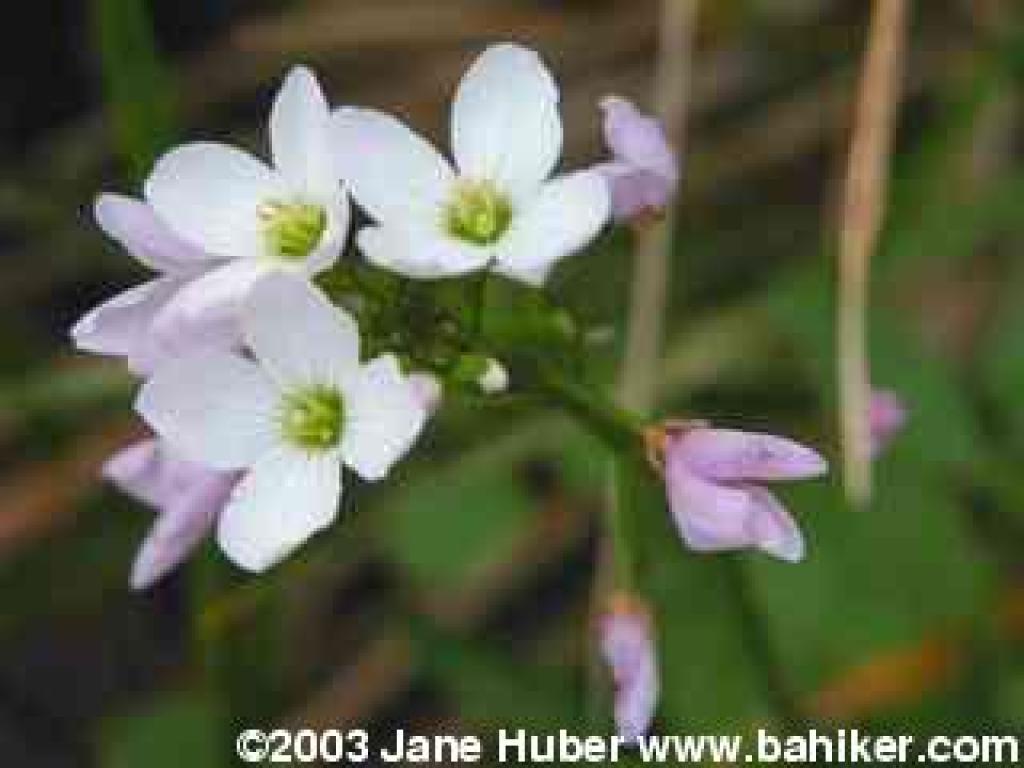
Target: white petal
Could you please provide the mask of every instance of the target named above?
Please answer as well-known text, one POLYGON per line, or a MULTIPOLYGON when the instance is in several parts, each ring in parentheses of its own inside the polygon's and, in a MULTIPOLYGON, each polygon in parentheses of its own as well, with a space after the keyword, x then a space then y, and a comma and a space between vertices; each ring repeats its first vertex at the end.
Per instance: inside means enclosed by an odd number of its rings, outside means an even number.
POLYGON ((345 424, 340 449, 343 460, 366 480, 377 480, 383 478, 393 464, 407 452, 417 437, 427 417, 426 409, 417 398, 415 388, 402 373, 395 358, 390 355, 384 355, 372 361, 361 370, 359 378, 345 394, 345 424))
POLYGON ((359 232, 357 240, 359 248, 369 262, 379 267, 416 279, 429 279, 458 276, 484 268, 490 260, 493 253, 491 249, 460 242, 434 231, 421 230, 417 231, 397 226, 366 227, 359 232))
POLYGON ((94 213, 97 223, 106 234, 118 242, 136 258, 147 266, 157 271, 176 274, 188 271, 212 260, 211 255, 181 239, 162 222, 149 205, 133 198, 111 194, 103 194, 98 197, 94 207, 94 213))
POLYGON ((219 520, 217 535, 219 545, 233 562, 250 571, 263 571, 278 563, 314 534, 326 527, 336 518, 341 494, 341 469, 336 457, 329 454, 313 457, 286 449, 271 452, 252 467, 236 489, 219 520))
POLYGON ((329 302, 317 288, 299 277, 277 274, 262 280, 252 291, 243 313, 243 331, 247 342, 255 356, 280 386, 286 388, 293 385, 328 384, 342 386, 357 374, 359 359, 359 332, 356 323, 348 313, 329 302))
POLYGON ((329 128, 330 110, 314 74, 306 67, 296 67, 288 74, 275 99, 270 119, 271 146, 275 167, 287 177, 291 183, 307 193, 321 196, 341 187, 329 141, 329 128))
POLYGON ((153 334, 154 320, 181 285, 179 278, 167 277, 140 284, 117 295, 87 313, 71 330, 71 337, 79 350, 122 358, 134 372, 145 373, 166 355, 153 334))
POLYGON ((241 306, 254 284, 267 275, 270 269, 269 262, 252 259, 239 259, 208 272, 185 284, 157 315, 153 327, 156 337, 169 346, 179 349, 183 346, 176 339, 201 339, 212 335, 231 340, 238 338, 238 319, 241 306))
POLYGON ((562 127, 558 109, 559 96, 557 86, 541 59, 535 52, 514 44, 503 44, 489 48, 476 61, 460 83, 453 106, 451 130, 452 149, 461 175, 496 182, 515 196, 545 180, 555 167, 561 151, 562 127))
POLYGON ((276 440, 275 413, 278 398, 265 374, 253 363, 230 353, 211 351, 202 351, 166 363, 143 385, 136 402, 136 410, 157 433, 185 458, 218 469, 233 469, 245 467, 267 451, 276 440))
POLYGON ((160 157, 145 185, 146 198, 158 214, 176 234, 191 243, 218 256, 229 258, 251 258, 264 253, 266 246, 258 213, 261 205, 274 200, 289 199, 291 192, 284 180, 251 155, 228 146, 211 143, 187 144, 160 157))
POLYGON ((496 270, 501 273, 534 285, 540 284, 557 261, 587 245, 601 230, 607 221, 610 204, 607 186, 599 174, 591 171, 583 171, 558 178, 544 185, 535 198, 525 204, 523 209, 515 213, 509 230, 499 243, 496 270))
POLYGON ((332 140, 339 173, 347 183, 355 200, 378 222, 406 223, 415 220, 427 227, 439 221, 453 182, 453 173, 447 161, 426 141, 396 119, 376 111, 352 108, 344 108, 334 111, 331 120, 332 140))

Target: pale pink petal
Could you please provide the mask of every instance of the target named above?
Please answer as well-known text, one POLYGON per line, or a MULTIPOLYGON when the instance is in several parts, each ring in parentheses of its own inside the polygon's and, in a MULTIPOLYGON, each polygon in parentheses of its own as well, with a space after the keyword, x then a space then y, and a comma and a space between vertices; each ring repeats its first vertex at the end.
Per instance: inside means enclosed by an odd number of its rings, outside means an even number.
POLYGON ((615 722, 619 737, 627 744, 634 744, 646 735, 650 728, 655 714, 660 688, 657 654, 650 619, 645 613, 635 610, 623 609, 610 611, 601 617, 598 628, 601 652, 612 674, 615 688, 614 703, 615 722))
POLYGON ((210 471, 181 490, 174 499, 166 503, 140 548, 132 568, 131 585, 134 590, 148 589, 184 562, 211 532, 215 521, 227 502, 237 481, 237 474, 210 471))
POLYGON ((908 412, 904 402, 895 392, 884 390, 876 390, 872 392, 869 408, 869 414, 872 457, 877 456, 905 426, 908 416, 908 412))
POLYGON ((601 101, 601 107, 604 112, 604 134, 607 145, 617 160, 633 166, 651 171, 672 182, 678 179, 678 164, 675 152, 670 145, 661 122, 638 111, 633 104, 619 97, 610 96, 601 101))
POLYGON ((714 483, 692 473, 686 462, 677 460, 666 464, 666 480, 672 517, 683 540, 690 549, 700 552, 714 552, 757 549, 789 562, 797 562, 804 557, 804 545, 801 533, 786 511, 769 492, 757 487, 731 487, 714 483))
POLYGON ((606 142, 612 153, 613 161, 596 167, 605 179, 611 192, 613 214, 620 221, 627 220, 645 212, 658 212, 667 208, 677 188, 679 175, 677 157, 669 143, 660 122, 639 112, 630 102, 617 97, 608 97, 600 103, 604 113, 604 132, 606 142))
POLYGON ((196 481, 208 475, 212 471, 174 454, 165 443, 157 439, 146 439, 132 444, 116 453, 103 465, 102 474, 121 491, 154 508, 161 508, 196 481))
POLYGON ((621 163, 604 163, 595 168, 604 178, 609 188, 611 197, 612 213, 616 220, 625 221, 647 212, 658 212, 667 208, 675 192, 676 184, 662 176, 646 169, 638 168, 621 163))
POLYGON ((407 381, 413 392, 413 395, 427 414, 433 414, 440 406, 443 396, 443 386, 438 377, 430 373, 420 372, 415 372, 408 375, 407 381))
POLYGON ((169 352, 154 334, 154 320, 184 283, 177 277, 164 277, 134 287, 115 296, 87 313, 71 330, 71 336, 78 349, 96 354, 124 358, 127 365, 136 373, 146 373, 169 352))
POLYGON ((166 346, 177 353, 195 346, 229 348, 235 346, 240 338, 240 307, 253 286, 270 272, 267 262, 254 259, 239 259, 220 266, 184 284, 153 319, 153 334, 166 346))
POLYGON ((186 272, 208 265, 213 259, 211 255, 185 241, 173 233, 146 202, 120 195, 112 194, 102 194, 97 198, 94 208, 94 213, 97 223, 106 234, 118 242, 137 259, 147 266, 159 272, 174 274, 186 272))
POLYGON ((815 451, 791 440, 766 434, 724 429, 698 427, 684 430, 670 439, 670 451, 677 453, 693 472, 709 480, 724 482, 751 480, 758 481, 789 480, 814 477, 827 473, 827 462, 815 451))
POLYGON ((788 562, 796 563, 804 559, 806 547, 802 533, 789 513, 772 493, 760 487, 747 487, 747 491, 749 495, 752 509, 749 523, 754 544, 758 548, 768 554, 788 562))
POLYGON ((683 458, 670 452, 666 457, 665 476, 670 512, 680 535, 690 549, 700 552, 714 552, 751 548, 755 543, 749 523, 751 515, 751 501, 749 493, 742 489, 728 487, 709 481, 694 473, 683 458))

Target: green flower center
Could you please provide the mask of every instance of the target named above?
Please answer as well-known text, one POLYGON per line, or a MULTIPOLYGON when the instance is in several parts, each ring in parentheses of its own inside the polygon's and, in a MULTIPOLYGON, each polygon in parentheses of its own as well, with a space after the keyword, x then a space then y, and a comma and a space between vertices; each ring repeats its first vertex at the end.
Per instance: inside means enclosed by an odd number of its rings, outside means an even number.
POLYGON ((477 245, 490 245, 496 242, 508 229, 512 216, 512 210, 508 201, 490 181, 465 181, 460 182, 445 212, 445 221, 447 229, 453 236, 477 245))
POLYGON ((289 442, 309 452, 320 452, 328 450, 336 446, 341 437, 344 420, 344 404, 340 393, 335 390, 324 387, 296 391, 285 397, 280 414, 280 425, 282 433, 289 442))
POLYGON ((319 244, 327 225, 327 213, 321 206, 305 203, 286 203, 272 200, 261 207, 259 213, 271 252, 275 257, 284 261, 300 261, 306 258, 319 244))

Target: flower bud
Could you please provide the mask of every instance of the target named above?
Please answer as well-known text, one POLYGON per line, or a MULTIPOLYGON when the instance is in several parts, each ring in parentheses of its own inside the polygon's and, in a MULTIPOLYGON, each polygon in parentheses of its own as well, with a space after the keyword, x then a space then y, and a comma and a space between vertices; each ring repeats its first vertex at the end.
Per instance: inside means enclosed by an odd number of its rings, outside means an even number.
POLYGON ((627 744, 634 744, 648 732, 655 715, 660 688, 657 654, 651 616, 645 605, 634 598, 624 595, 615 595, 608 609, 598 620, 598 631, 601 653, 611 672, 614 683, 614 716, 619 737, 627 744))

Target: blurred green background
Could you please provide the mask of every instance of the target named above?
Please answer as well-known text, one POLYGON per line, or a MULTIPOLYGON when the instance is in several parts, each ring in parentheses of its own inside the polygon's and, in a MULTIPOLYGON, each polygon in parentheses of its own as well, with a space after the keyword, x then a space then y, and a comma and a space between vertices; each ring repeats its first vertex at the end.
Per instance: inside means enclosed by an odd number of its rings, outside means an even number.
MULTIPOLYGON (((450 405, 391 482, 357 492, 343 523, 268 576, 245 579, 210 547, 172 579, 144 596, 128 591, 128 568, 152 515, 99 483, 98 464, 140 430, 129 414, 133 383, 118 366, 73 354, 66 329, 87 307, 140 279, 141 268, 105 241, 90 219, 91 199, 101 190, 135 193, 155 155, 184 138, 219 138, 263 152, 265 113, 280 77, 296 62, 314 66, 332 101, 398 111, 424 132, 443 137, 450 94, 467 63, 489 42, 513 38, 540 49, 563 85, 568 165, 597 160, 601 153, 597 100, 616 91, 648 106, 660 14, 654 0, 260 0, 44 0, 24 9, 24 24, 8 24, 7 102, 0 120, 0 241, 8 268, 0 285, 0 601, 0 762, 6 766, 232 766, 232 733, 239 723, 488 734, 498 725, 607 729, 607 697, 595 697, 591 657, 591 582, 608 466, 602 447, 551 411, 450 405)), ((796 568, 760 556, 698 557, 683 550, 666 514, 639 519, 644 580, 656 605, 664 677, 657 731, 738 733, 810 723, 855 724, 885 733, 1020 733, 1024 728, 1024 150, 1020 87, 1024 73, 1024 28, 1014 0, 915 2, 889 209, 872 276, 871 349, 875 384, 899 391, 911 409, 910 425, 876 466, 876 499, 867 510, 847 507, 836 478, 782 491, 808 536, 809 558, 796 568)), ((659 412, 796 435, 837 460, 833 335, 836 213, 869 3, 840 0, 706 0, 701 9, 659 412)), ((621 329, 631 270, 629 233, 617 232, 557 271, 553 293, 591 326, 621 329)), ((599 353, 610 386, 622 339, 617 334, 599 353)))

